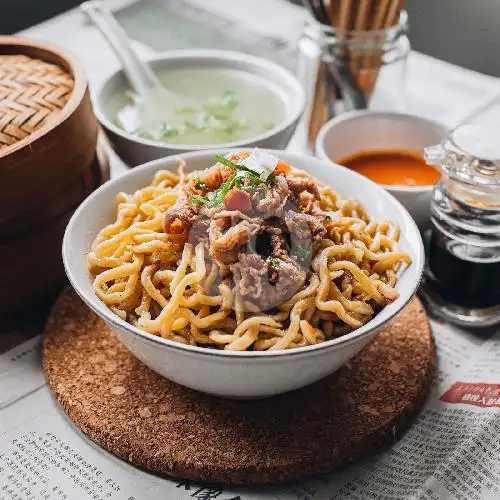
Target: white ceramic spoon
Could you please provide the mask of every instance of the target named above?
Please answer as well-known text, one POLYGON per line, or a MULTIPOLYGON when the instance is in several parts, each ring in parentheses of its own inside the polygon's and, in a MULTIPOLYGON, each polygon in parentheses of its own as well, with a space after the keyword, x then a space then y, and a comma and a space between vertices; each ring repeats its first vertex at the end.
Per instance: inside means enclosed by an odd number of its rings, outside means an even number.
POLYGON ((125 75, 136 94, 134 101, 138 104, 140 128, 152 128, 163 123, 168 123, 174 125, 180 120, 175 114, 175 110, 188 107, 197 109, 201 106, 195 101, 176 94, 165 88, 151 68, 147 63, 139 59, 131 48, 130 41, 126 33, 108 8, 100 0, 91 0, 80 5, 81 11, 85 13, 93 24, 99 30, 122 63, 125 75))

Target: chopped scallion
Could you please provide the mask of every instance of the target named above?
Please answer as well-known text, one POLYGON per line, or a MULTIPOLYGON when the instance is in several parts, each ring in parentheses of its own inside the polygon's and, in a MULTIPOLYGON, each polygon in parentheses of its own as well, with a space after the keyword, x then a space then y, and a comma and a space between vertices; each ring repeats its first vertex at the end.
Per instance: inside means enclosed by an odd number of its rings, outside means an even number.
POLYGON ((192 196, 192 201, 197 204, 200 205, 205 204, 208 200, 208 198, 204 196, 201 196, 196 195, 192 196))
POLYGON ((310 250, 307 249, 299 245, 297 245, 292 248, 292 255, 293 255, 297 258, 298 262, 302 264, 306 263, 309 259, 311 254, 310 250))

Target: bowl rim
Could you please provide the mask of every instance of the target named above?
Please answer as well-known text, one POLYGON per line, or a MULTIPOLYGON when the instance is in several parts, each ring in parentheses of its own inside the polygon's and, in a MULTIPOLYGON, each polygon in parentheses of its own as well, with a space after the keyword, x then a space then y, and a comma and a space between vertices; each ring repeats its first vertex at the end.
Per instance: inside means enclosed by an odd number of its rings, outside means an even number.
MULTIPOLYGON (((158 170, 166 167, 165 162, 182 159, 188 163, 191 159, 215 154, 213 150, 205 150, 185 153, 151 161, 133 168, 126 173, 105 183, 87 197, 73 214, 65 230, 62 246, 62 255, 65 271, 73 288, 89 308, 118 330, 125 330, 128 334, 135 335, 162 348, 172 348, 194 356, 198 354, 228 358, 258 358, 262 359, 286 356, 302 356, 317 353, 327 349, 331 349, 356 342, 360 338, 372 334, 393 319, 409 302, 414 296, 422 278, 424 263, 424 247, 421 235, 416 224, 406 209, 396 198, 374 182, 345 167, 339 166, 350 175, 364 179, 381 197, 389 198, 398 208, 407 225, 411 226, 416 239, 415 244, 415 257, 412 265, 416 266, 415 274, 417 278, 409 290, 408 295, 400 305, 383 321, 376 322, 377 316, 375 316, 363 326, 343 336, 318 344, 291 349, 272 351, 221 351, 198 346, 186 345, 151 334, 136 327, 118 317, 94 294, 90 297, 86 293, 75 277, 69 264, 69 256, 72 252, 71 247, 70 237, 81 214, 85 212, 101 192, 112 189, 114 185, 124 178, 136 176, 143 172, 148 171, 152 174, 158 170)), ((308 156, 294 153, 286 153, 292 162, 308 156)), ((281 150, 264 149, 270 153, 278 155, 285 152, 281 150)), ((239 149, 225 149, 222 153, 238 152, 243 150, 239 149)), ((314 161, 328 165, 321 159, 310 157, 309 161, 314 161)), ((245 150, 251 151, 252 147, 245 150)))
MULTIPOLYGON (((398 120, 403 119, 422 124, 427 127, 442 130, 444 139, 447 128, 445 125, 429 118, 409 113, 393 111, 363 110, 354 110, 342 114, 331 119, 322 126, 315 141, 315 152, 318 157, 331 163, 336 166, 342 166, 329 157, 324 146, 326 137, 335 127, 344 122, 359 120, 367 117, 392 118, 398 120)), ((415 194, 428 193, 433 190, 434 185, 418 186, 388 185, 380 183, 375 183, 389 191, 397 193, 411 193, 415 194)))
POLYGON ((94 107, 94 112, 101 125, 115 134, 129 141, 142 145, 151 146, 168 151, 172 154, 194 151, 200 151, 210 149, 224 149, 236 147, 244 147, 251 143, 265 140, 278 135, 298 121, 305 109, 305 93, 297 78, 287 69, 273 62, 260 57, 238 51, 207 49, 176 49, 159 53, 147 58, 148 62, 155 63, 159 61, 172 61, 184 59, 190 61, 202 58, 223 62, 242 61, 246 63, 250 69, 246 72, 251 73, 250 68, 258 66, 270 73, 278 74, 282 79, 287 79, 292 87, 295 95, 295 112, 279 122, 276 126, 269 130, 253 136, 235 141, 210 145, 170 143, 143 138, 125 131, 113 123, 104 111, 100 104, 101 98, 104 90, 111 80, 124 73, 123 68, 119 68, 107 76, 101 83, 95 92, 94 107))
POLYGON ((69 99, 57 113, 54 120, 50 120, 41 127, 22 139, 6 147, 0 154, 0 159, 17 152, 26 146, 45 136, 66 121, 74 112, 83 101, 88 88, 88 81, 82 64, 77 57, 65 49, 46 41, 32 39, 27 37, 21 37, 6 35, 0 36, 0 55, 26 55, 33 59, 38 57, 44 62, 60 66, 67 65, 63 69, 69 73, 73 80, 73 86, 69 99), (39 50, 45 53, 51 54, 60 61, 57 62, 48 60, 41 56, 28 55, 31 49, 39 50), (13 49, 18 49, 18 53, 4 52, 9 47, 13 49))

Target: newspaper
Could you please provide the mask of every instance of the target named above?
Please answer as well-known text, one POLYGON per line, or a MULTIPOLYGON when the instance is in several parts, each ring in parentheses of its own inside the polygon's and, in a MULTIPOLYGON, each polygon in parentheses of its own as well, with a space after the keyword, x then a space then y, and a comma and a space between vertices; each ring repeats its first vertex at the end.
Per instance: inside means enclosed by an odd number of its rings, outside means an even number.
POLYGON ((74 426, 54 400, 45 382, 40 360, 40 337, 35 338, 0 356, 0 500, 22 500, 89 499, 132 500, 166 499, 231 500, 430 499, 499 499, 500 492, 500 329, 472 334, 432 319, 431 323, 437 346, 437 371, 426 405, 404 436, 389 448, 346 469, 299 483, 267 487, 241 488, 221 487, 158 476, 138 469, 103 450, 88 439, 74 426))

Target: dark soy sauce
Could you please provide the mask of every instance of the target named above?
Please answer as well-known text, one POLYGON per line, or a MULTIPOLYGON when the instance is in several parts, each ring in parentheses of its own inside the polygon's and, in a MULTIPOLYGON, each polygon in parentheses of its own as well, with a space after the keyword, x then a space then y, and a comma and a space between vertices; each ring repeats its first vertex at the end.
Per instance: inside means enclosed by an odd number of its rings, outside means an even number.
POLYGON ((429 247, 429 263, 430 277, 437 291, 446 299, 460 306, 468 308, 483 308, 500 305, 500 255, 492 249, 489 255, 489 249, 476 247, 452 240, 433 230, 429 247))

